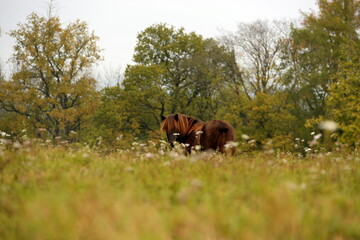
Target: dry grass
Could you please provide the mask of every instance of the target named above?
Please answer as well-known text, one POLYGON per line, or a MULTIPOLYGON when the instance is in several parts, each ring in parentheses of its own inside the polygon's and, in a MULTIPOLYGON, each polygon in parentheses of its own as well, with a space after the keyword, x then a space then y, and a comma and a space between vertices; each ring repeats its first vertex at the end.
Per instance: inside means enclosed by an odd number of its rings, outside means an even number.
POLYGON ((271 239, 360 239, 360 160, 357 153, 345 154, 319 154, 303 158, 283 154, 243 154, 233 157, 225 157, 221 155, 193 155, 189 157, 183 157, 175 153, 158 154, 156 148, 146 147, 105 155, 86 150, 68 150, 60 148, 43 148, 33 147, 29 149, 21 149, 2 152, 0 159, 0 239, 271 239))

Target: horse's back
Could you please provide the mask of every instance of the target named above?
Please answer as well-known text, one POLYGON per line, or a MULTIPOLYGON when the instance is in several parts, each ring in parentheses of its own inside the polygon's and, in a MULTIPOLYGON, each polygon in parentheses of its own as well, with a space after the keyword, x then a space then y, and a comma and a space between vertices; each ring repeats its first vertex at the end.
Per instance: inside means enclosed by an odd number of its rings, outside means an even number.
POLYGON ((220 120, 213 120, 205 123, 202 130, 203 131, 201 140, 201 144, 204 149, 211 149, 218 150, 221 152, 225 152, 225 144, 228 142, 235 141, 235 131, 233 127, 228 123, 226 121, 220 120))

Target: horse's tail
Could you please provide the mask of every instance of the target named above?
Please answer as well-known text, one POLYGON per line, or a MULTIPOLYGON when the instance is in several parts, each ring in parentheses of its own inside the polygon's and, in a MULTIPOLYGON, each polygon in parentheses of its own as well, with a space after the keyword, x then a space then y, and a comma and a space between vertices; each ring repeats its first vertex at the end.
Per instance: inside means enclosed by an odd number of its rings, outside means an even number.
POLYGON ((227 143, 235 141, 235 136, 234 131, 227 126, 225 126, 221 128, 220 127, 219 132, 220 132, 218 140, 218 145, 219 151, 223 153, 228 152, 233 155, 235 152, 235 147, 231 146, 231 144, 229 145, 229 149, 226 149, 227 146, 226 145, 227 143))

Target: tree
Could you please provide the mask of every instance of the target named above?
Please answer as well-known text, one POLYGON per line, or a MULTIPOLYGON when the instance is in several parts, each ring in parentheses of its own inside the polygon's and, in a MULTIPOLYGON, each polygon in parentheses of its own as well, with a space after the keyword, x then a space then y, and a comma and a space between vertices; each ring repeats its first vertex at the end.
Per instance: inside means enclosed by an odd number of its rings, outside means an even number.
POLYGON ((359 0, 318 0, 319 11, 318 14, 312 13, 304 15, 304 20, 301 27, 292 27, 289 45, 289 50, 291 62, 291 66, 288 70, 288 81, 292 91, 292 95, 295 96, 298 105, 302 107, 308 117, 315 117, 326 116, 326 100, 329 95, 329 89, 332 84, 338 81, 339 64, 342 60, 343 56, 341 52, 348 39, 358 42, 359 37, 358 35, 360 24, 359 18, 360 4, 359 0))
POLYGON ((239 23, 236 33, 223 36, 223 41, 230 45, 237 53, 237 60, 241 67, 245 81, 242 85, 243 91, 247 94, 249 99, 255 96, 256 93, 274 93, 281 84, 282 64, 281 53, 283 42, 289 31, 289 24, 286 22, 280 22, 278 21, 270 22, 262 20, 258 20, 251 23, 239 23))
POLYGON ((95 88, 96 81, 90 75, 90 67, 100 59, 100 50, 97 44, 98 38, 93 32, 89 32, 87 24, 78 20, 64 27, 57 16, 45 18, 33 13, 27 17, 27 23, 19 25, 19 29, 11 31, 10 35, 15 38, 15 42, 13 58, 18 69, 10 81, 1 81, 0 92, 0 103, 6 111, 13 112, 27 117, 34 127, 44 127, 54 137, 60 135, 68 136, 71 131, 78 131, 84 128, 89 115, 93 113, 98 101, 98 94, 95 88))
POLYGON ((224 105, 220 112, 219 116, 223 116, 223 118, 232 122, 237 127, 238 135, 244 133, 262 143, 277 136, 281 136, 294 134, 295 116, 291 113, 294 107, 290 104, 286 103, 289 96, 284 90, 283 74, 285 69, 282 52, 289 32, 289 23, 285 22, 271 22, 259 20, 251 23, 240 23, 236 32, 232 34, 227 34, 220 39, 228 48, 233 49, 238 65, 232 67, 232 84, 229 84, 226 99, 229 104, 224 105))
POLYGON ((229 69, 229 63, 234 60, 232 53, 212 39, 205 39, 201 36, 194 33, 186 33, 183 28, 178 29, 164 24, 156 24, 146 29, 138 35, 138 42, 135 48, 134 58, 135 64, 127 67, 123 84, 124 94, 128 94, 130 105, 129 112, 137 112, 138 116, 133 115, 140 126, 143 137, 158 131, 161 115, 175 112, 179 112, 194 116, 203 120, 207 120, 213 118, 219 108, 222 87, 230 81, 229 69))
POLYGON ((337 81, 331 84, 329 91, 329 96, 327 99, 327 104, 328 115, 340 124, 339 125, 341 132, 339 139, 341 142, 349 144, 353 146, 360 144, 360 104, 359 106, 360 98, 360 46, 359 42, 352 41, 343 49, 344 59, 339 63, 337 75, 336 77, 337 81))

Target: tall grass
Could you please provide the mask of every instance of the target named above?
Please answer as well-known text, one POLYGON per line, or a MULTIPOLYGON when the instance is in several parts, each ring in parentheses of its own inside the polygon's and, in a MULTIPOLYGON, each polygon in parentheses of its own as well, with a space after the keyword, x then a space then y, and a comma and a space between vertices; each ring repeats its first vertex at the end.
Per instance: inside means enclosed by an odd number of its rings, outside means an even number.
POLYGON ((318 154, 302 158, 289 154, 242 153, 234 157, 228 157, 216 154, 197 154, 185 157, 173 152, 144 149, 140 151, 136 147, 132 150, 103 155, 90 150, 71 150, 59 147, 50 148, 42 147, 21 148, 2 152, 0 158, 0 239, 261 239, 360 239, 360 159, 357 153, 346 154, 341 153, 318 154))

